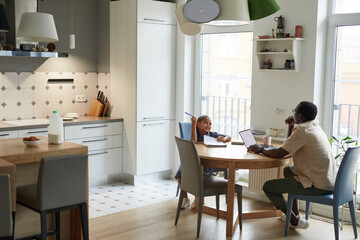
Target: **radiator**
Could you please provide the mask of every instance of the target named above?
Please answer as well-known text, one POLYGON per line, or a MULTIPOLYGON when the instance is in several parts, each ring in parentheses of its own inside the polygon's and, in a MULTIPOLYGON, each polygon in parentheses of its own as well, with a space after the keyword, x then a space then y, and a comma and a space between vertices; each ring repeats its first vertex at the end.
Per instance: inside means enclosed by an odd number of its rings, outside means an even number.
MULTIPOLYGON (((263 184, 267 181, 272 179, 276 179, 280 177, 279 175, 278 177, 279 168, 273 168, 269 169, 250 169, 249 172, 249 181, 248 190, 252 192, 260 193, 264 193, 262 187, 263 189, 263 184)), ((282 169, 281 172, 282 174, 282 169)))

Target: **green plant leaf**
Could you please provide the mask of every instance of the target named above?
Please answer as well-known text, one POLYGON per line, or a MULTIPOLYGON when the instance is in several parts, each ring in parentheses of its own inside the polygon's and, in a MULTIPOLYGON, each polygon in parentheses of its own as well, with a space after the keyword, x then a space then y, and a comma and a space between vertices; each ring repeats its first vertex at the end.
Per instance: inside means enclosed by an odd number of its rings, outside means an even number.
POLYGON ((351 139, 352 138, 348 136, 344 138, 341 140, 344 141, 351 139))
POLYGON ((340 153, 336 155, 335 158, 336 159, 340 157, 341 155, 341 153, 340 153))
POLYGON ((347 144, 353 143, 358 141, 357 140, 351 139, 347 140, 344 142, 347 144))
POLYGON ((339 140, 334 136, 332 136, 332 140, 333 139, 337 142, 339 142, 339 140))

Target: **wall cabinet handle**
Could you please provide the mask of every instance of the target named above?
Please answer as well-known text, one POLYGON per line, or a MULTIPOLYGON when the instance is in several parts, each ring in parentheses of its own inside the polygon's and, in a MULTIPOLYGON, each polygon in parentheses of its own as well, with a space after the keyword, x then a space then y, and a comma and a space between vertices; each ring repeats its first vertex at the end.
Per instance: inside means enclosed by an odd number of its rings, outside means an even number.
POLYGON ((99 155, 107 154, 109 153, 105 151, 105 152, 96 153, 88 154, 88 156, 92 156, 99 155))
POLYGON ((100 128, 106 127, 109 125, 103 125, 99 126, 93 126, 83 127, 83 129, 87 129, 100 128))
POLYGON ((30 131, 26 133, 28 134, 41 133, 45 133, 49 131, 46 130, 42 130, 38 131, 30 131))
POLYGON ((157 123, 143 123, 143 126, 158 125, 162 125, 166 123, 164 122, 159 122, 157 123))
POLYGON ((102 139, 88 140, 82 141, 82 143, 89 143, 93 142, 106 141, 109 139, 106 138, 102 139))
POLYGON ((145 21, 149 21, 158 22, 167 22, 165 20, 159 19, 145 18, 144 19, 145 21))
POLYGON ((9 136, 11 134, 0 134, 0 136, 9 136))
POLYGON ((156 116, 154 117, 143 117, 143 120, 150 120, 163 119, 166 117, 164 116, 156 116))

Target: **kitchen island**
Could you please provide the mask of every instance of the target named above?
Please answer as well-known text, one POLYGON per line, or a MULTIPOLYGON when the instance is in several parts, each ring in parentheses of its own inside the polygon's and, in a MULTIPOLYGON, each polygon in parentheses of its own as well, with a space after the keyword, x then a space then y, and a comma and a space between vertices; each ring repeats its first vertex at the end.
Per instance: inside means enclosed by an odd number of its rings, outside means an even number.
MULTIPOLYGON (((86 146, 70 142, 65 142, 59 145, 49 145, 46 137, 37 137, 41 139, 41 141, 39 145, 32 147, 27 147, 23 142, 22 138, 8 139, 0 140, 0 157, 1 161, 0 168, 0 172, 3 173, 10 169, 12 165, 15 166, 16 172, 16 177, 15 186, 20 186, 37 182, 37 177, 40 160, 47 157, 68 155, 84 153, 88 153, 88 147, 86 146)), ((15 225, 15 238, 40 233, 40 218, 39 214, 18 205, 15 209, 16 196, 12 192, 13 199, 12 197, 13 210, 16 210, 15 225)), ((81 228, 79 211, 75 210, 65 211, 61 214, 62 218, 61 225, 62 239, 81 239, 81 228)), ((49 225, 51 226, 53 218, 48 214, 49 225)), ((9 172, 10 176, 13 177, 13 173, 9 172)), ((14 186, 11 191, 15 191, 14 186)))

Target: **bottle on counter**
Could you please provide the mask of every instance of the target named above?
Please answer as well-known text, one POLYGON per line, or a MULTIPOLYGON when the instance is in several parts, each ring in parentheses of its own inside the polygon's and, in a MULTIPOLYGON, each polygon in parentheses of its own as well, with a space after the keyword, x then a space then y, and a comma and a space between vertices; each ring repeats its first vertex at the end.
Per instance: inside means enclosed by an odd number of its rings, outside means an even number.
POLYGON ((49 144, 59 144, 63 143, 64 139, 64 131, 63 120, 56 111, 53 111, 53 113, 50 118, 48 130, 48 140, 49 144))

